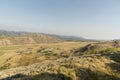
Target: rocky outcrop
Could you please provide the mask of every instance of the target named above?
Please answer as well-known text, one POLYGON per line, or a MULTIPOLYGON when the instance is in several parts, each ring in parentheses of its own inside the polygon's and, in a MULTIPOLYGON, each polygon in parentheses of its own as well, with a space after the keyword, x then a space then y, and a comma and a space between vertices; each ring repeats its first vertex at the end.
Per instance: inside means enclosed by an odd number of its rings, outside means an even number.
POLYGON ((81 48, 76 50, 75 53, 79 52, 83 52, 91 50, 100 50, 105 48, 100 45, 96 44, 89 44, 81 48))
POLYGON ((119 48, 120 46, 120 41, 116 40, 114 41, 113 42, 113 46, 117 48, 119 48))
MULTIPOLYGON (((52 61, 46 61, 39 63, 38 63, 24 67, 15 68, 7 70, 1 71, 0 74, 0 79, 5 80, 119 80, 120 78, 119 73, 115 73, 113 69, 112 71, 111 64, 115 64, 115 62, 114 61, 109 59, 105 57, 89 56, 84 57, 80 56, 82 57, 75 57, 63 58, 52 61), (114 73, 116 74, 113 74, 114 73)), ((119 64, 118 66, 117 64, 118 68, 118 69, 115 70, 119 70, 119 64)))

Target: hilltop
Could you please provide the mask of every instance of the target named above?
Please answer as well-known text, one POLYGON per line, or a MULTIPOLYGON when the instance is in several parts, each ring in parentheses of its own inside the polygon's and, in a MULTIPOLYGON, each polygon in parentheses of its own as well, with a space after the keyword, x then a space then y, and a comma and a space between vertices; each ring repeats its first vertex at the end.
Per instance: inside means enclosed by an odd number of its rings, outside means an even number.
POLYGON ((0 30, 0 36, 17 36, 29 34, 32 34, 32 32, 28 32, 20 31, 10 31, 4 30, 0 30))
POLYGON ((33 34, 42 34, 50 36, 55 37, 62 40, 69 41, 98 41, 100 40, 89 39, 83 38, 85 37, 72 36, 59 35, 53 34, 39 33, 32 32, 18 31, 12 31, 0 30, 0 36, 4 37, 5 36, 13 36, 11 37, 16 36, 26 35, 30 34, 28 35, 33 34))
POLYGON ((33 44, 48 43, 52 43, 61 42, 62 40, 55 37, 44 34, 36 33, 21 32, 4 31, 2 31, 4 30, 0 31, 0 46, 13 45, 20 45, 29 44, 33 44))

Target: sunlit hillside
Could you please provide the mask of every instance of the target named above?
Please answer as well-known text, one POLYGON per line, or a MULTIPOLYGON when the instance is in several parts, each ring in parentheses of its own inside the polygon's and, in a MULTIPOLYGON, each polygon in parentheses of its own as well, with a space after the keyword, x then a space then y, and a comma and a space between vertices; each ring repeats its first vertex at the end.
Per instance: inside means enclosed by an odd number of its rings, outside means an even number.
POLYGON ((38 44, 31 44, 15 46, 4 46, 0 48, 1 52, 0 53, 0 79, 4 80, 8 79, 13 80, 58 80, 119 80, 120 78, 120 73, 119 69, 120 65, 119 66, 120 59, 119 61, 120 56, 119 51, 120 53, 120 48, 117 46, 116 48, 115 42, 69 42, 62 42, 58 43, 52 43, 46 44, 48 43, 38 44))

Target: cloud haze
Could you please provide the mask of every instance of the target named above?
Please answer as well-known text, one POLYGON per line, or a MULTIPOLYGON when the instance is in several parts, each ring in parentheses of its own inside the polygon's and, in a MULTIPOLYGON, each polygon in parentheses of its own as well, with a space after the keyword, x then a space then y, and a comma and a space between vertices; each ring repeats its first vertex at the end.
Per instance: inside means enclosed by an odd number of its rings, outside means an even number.
POLYGON ((67 35, 71 35, 80 36, 97 39, 113 39, 120 38, 120 14, 120 4, 119 6, 120 1, 118 0, 18 0, 0 0, 0 29, 10 30, 23 31, 39 32, 44 33, 58 34, 67 35))

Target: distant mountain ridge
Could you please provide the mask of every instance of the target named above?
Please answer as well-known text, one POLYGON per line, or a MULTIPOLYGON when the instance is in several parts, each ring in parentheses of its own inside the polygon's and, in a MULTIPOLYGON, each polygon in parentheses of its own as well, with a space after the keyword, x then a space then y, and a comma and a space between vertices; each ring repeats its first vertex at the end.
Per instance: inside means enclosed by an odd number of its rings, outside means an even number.
POLYGON ((19 31, 12 31, 0 30, 0 36, 18 36, 28 34, 33 34, 31 32, 27 32, 19 31))
POLYGON ((50 34, 50 35, 64 40, 71 41, 83 41, 88 40, 82 37, 72 36, 68 36, 60 35, 50 34))
POLYGON ((59 35, 53 34, 49 34, 47 35, 53 36, 60 39, 70 41, 89 41, 87 42, 91 41, 95 42, 94 41, 96 42, 97 41, 103 41, 101 40, 89 39, 83 37, 75 36, 69 36, 59 35))
POLYGON ((62 40, 71 41, 97 41, 99 40, 90 39, 82 38, 84 37, 71 36, 59 35, 53 34, 39 33, 31 32, 17 31, 12 31, 0 30, 0 35, 1 37, 8 36, 19 36, 24 35, 37 34, 41 34, 51 36, 62 40))
POLYGON ((25 32, 20 32, 8 31, 0 30, 0 46, 13 45, 20 45, 29 44, 33 44, 48 43, 55 43, 63 41, 62 40, 58 38, 44 34, 37 33, 39 34, 35 33, 25 32))

